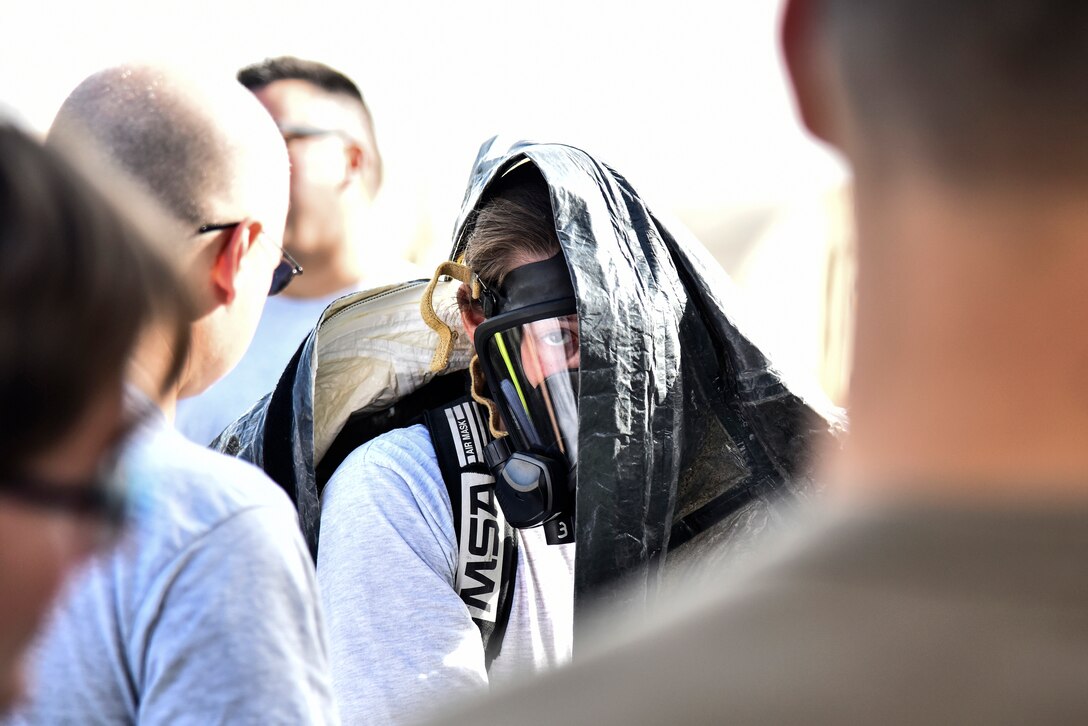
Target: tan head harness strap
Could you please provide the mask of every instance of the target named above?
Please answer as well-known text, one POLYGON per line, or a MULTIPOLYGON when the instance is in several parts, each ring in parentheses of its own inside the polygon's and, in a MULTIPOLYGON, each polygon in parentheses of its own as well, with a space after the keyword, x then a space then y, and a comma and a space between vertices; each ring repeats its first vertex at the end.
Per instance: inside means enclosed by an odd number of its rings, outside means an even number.
MULTIPOLYGON (((430 365, 430 370, 436 373, 440 372, 448 366, 453 345, 454 333, 448 324, 439 317, 434 308, 433 301, 433 293, 441 276, 448 276, 470 287, 473 301, 480 299, 480 283, 478 277, 466 266, 456 261, 445 261, 438 266, 421 299, 420 312, 425 323, 438 334, 439 340, 430 365)), ((488 426, 493 436, 498 437, 505 436, 506 432, 495 404, 488 396, 478 357, 474 352, 469 365, 472 398, 488 409, 488 426)))
POLYGON ((470 286, 473 300, 479 299, 480 287, 478 279, 469 267, 454 261, 445 261, 438 266, 421 299, 420 312, 425 323, 439 335, 439 341, 430 365, 430 372, 440 372, 448 366, 453 344, 454 334, 450 326, 439 317, 435 311, 433 303, 433 293, 441 276, 448 276, 470 286))

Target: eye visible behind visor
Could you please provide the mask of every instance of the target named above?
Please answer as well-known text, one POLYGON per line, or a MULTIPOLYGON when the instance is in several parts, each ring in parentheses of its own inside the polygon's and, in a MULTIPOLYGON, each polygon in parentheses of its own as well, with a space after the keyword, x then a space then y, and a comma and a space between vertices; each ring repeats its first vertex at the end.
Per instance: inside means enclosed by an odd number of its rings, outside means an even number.
MULTIPOLYGON (((475 342, 486 380, 512 439, 511 446, 514 450, 539 452, 563 458, 570 455, 571 442, 577 438, 577 408, 578 322, 574 300, 569 298, 529 306, 488 319, 476 329, 475 342)), ((570 458, 569 465, 573 467, 575 460, 570 458)))

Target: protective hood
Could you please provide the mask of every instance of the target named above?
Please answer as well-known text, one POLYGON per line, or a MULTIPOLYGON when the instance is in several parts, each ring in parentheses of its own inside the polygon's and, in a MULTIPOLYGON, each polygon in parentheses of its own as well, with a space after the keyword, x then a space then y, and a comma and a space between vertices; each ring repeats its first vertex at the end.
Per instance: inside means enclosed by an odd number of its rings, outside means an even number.
MULTIPOLYGON (((581 345, 578 390, 575 612, 600 601, 646 601, 657 589, 665 563, 689 561, 693 567, 740 542, 772 517, 776 498, 810 489, 812 456, 842 423, 841 414, 821 396, 813 381, 803 397, 804 385, 781 375, 745 332, 732 284, 702 246, 679 228, 667 229, 623 177, 582 151, 568 146, 519 142, 506 148, 493 140, 484 145, 475 164, 456 228, 450 260, 460 260, 476 210, 504 172, 525 161, 536 166, 548 185, 556 229, 576 293, 581 345)), ((261 465, 296 501, 305 538, 316 552, 320 484, 344 452, 336 452, 339 433, 355 421, 376 434, 398 423, 415 407, 403 404, 424 391, 431 398, 444 376, 430 371, 433 351, 446 345, 418 314, 425 280, 344 297, 327 309, 272 393, 221 434, 213 446, 261 465)), ((454 281, 439 282, 434 308, 451 325, 450 361, 443 374, 465 370, 472 352, 457 321, 454 281)))
POLYGON ((730 281, 701 245, 680 229, 668 230, 621 175, 582 151, 570 146, 519 142, 507 148, 493 140, 483 146, 471 176, 450 259, 461 259, 476 210, 510 169, 526 161, 536 166, 548 185, 555 226, 576 293, 580 330, 576 515, 576 605, 600 599, 636 599, 653 592, 667 551, 683 543, 693 564, 699 560, 698 549, 742 538, 765 521, 769 503, 782 494, 809 489, 812 456, 843 422, 840 414, 812 384, 805 401, 801 382, 787 382, 738 325, 739 306, 730 281))

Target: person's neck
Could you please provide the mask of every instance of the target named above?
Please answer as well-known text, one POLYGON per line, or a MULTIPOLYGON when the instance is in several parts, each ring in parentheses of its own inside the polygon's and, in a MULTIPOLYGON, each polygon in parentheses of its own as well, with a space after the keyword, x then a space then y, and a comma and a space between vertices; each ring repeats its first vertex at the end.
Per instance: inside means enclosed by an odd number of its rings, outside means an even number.
POLYGON ((281 295, 293 299, 310 299, 328 296, 357 283, 363 276, 361 261, 352 241, 349 238, 335 243, 324 245, 318 250, 295 256, 305 271, 301 275, 296 277, 281 295))
MULTIPOLYGON (((357 284, 364 277, 363 262, 360 252, 362 243, 367 234, 364 209, 358 206, 344 203, 338 210, 339 224, 334 237, 326 239, 313 239, 309 244, 299 245, 304 249, 295 256, 304 269, 303 274, 295 278, 281 294, 285 298, 302 300, 326 297, 357 284)), ((344 194, 362 194, 358 189, 350 188, 344 194)))
POLYGON ((180 391, 185 384, 190 372, 186 363, 178 380, 164 387, 164 382, 173 363, 175 352, 171 332, 161 326, 153 326, 141 339, 131 359, 128 374, 128 382, 134 386, 160 409, 168 421, 174 421, 180 391))
POLYGON ((973 194, 915 179, 882 186, 858 177, 856 198, 859 241, 856 354, 850 390, 850 438, 829 473, 844 492, 986 502, 1088 499, 1088 297, 1083 294, 1088 263, 1088 217, 1084 213, 1084 189, 1066 187, 993 190, 973 194))

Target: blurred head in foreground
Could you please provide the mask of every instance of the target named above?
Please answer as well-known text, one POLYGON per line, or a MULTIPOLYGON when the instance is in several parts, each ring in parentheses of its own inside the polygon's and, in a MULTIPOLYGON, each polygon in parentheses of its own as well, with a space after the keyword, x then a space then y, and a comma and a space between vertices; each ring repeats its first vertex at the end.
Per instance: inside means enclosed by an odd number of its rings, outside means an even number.
MULTIPOLYGON (((122 406, 122 386, 130 353, 154 319, 170 332, 178 355, 157 383, 160 390, 174 381, 187 343, 187 302, 167 255, 159 251, 150 217, 122 214, 110 200, 114 193, 92 183, 84 168, 0 121, 0 412, 0 456, 6 472, 0 476, 0 588, 5 609, 0 628, 0 710, 8 707, 20 691, 20 656, 66 572, 90 552, 113 539, 124 511, 125 491, 113 466, 116 451, 134 421, 122 406)), ((100 180, 108 170, 95 168, 94 177, 100 180)))
POLYGON ((849 491, 911 492, 915 496, 1049 499, 1088 494, 1088 391, 1083 373, 1088 356, 1088 303, 1080 292, 1088 262, 1088 219, 1083 206, 1088 178, 1088 5, 1076 1, 1000 0, 792 0, 783 18, 784 49, 802 119, 811 131, 846 154, 855 174, 859 277, 856 361, 851 387, 851 441, 834 477, 849 491))

